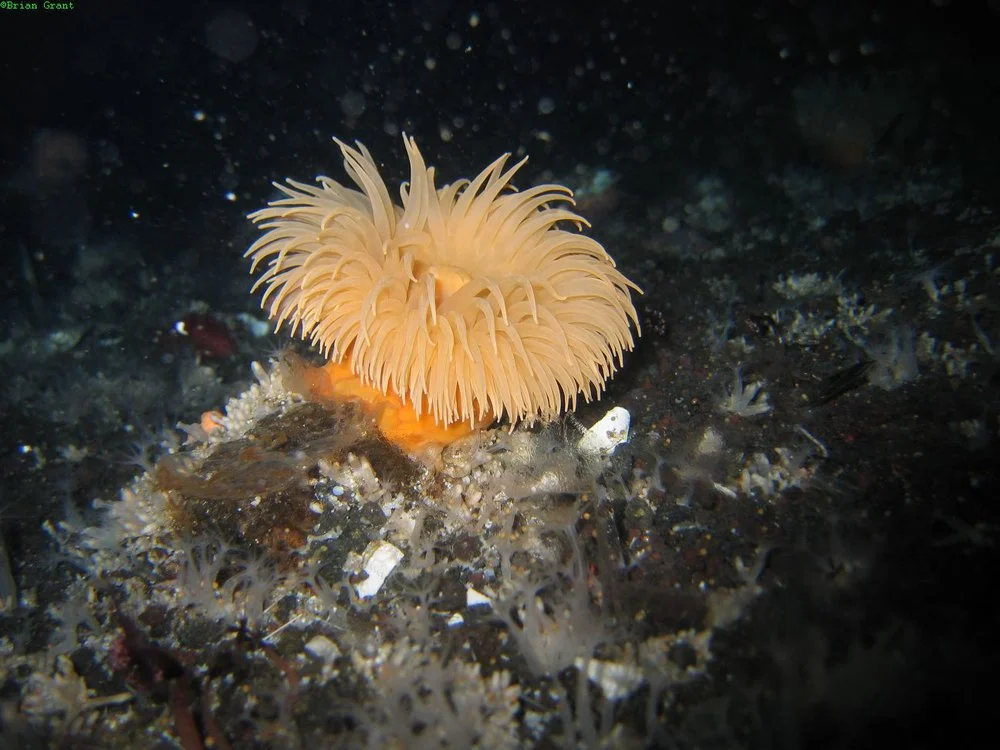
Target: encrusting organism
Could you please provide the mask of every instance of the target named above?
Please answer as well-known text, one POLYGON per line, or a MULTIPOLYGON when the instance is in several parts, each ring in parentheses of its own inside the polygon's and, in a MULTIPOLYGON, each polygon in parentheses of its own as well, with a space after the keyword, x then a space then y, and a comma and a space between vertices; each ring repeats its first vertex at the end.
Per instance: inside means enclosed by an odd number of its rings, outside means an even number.
POLYGON ((518 191, 510 183, 526 159, 507 167, 510 154, 502 155, 474 178, 436 188, 434 167, 427 167, 414 139, 404 136, 411 178, 400 187, 400 205, 395 205, 370 153, 361 143, 354 148, 338 140, 346 171, 360 191, 321 176, 316 187, 290 180, 277 186, 285 195, 249 216, 266 231, 247 251, 254 272, 264 266, 253 290, 263 289, 262 305, 273 321, 318 346, 330 364, 304 372, 303 381, 312 397, 359 399, 369 404, 382 432, 409 449, 449 442, 498 418, 510 423, 547 421, 574 407, 580 394, 587 401, 598 398, 640 330, 630 291, 639 288, 618 271, 602 245, 578 231, 589 223, 564 205, 574 203, 571 189, 549 183, 518 191))

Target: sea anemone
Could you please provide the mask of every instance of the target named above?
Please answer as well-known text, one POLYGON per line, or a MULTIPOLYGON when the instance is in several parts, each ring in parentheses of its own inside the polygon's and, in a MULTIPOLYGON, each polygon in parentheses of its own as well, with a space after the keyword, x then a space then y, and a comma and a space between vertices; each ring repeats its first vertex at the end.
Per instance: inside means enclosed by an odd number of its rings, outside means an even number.
POLYGON ((316 187, 290 180, 276 186, 286 196, 249 215, 265 232, 245 253, 252 261, 251 273, 267 263, 252 289, 264 288, 262 304, 273 321, 317 345, 341 373, 353 374, 364 387, 411 406, 418 418, 428 414, 438 425, 479 424, 505 418, 512 424, 552 419, 565 409, 573 409, 581 393, 586 401, 600 397, 606 383, 632 348, 640 326, 629 292, 639 288, 620 273, 601 244, 577 231, 589 223, 562 204, 574 204, 571 189, 549 183, 518 192, 510 182, 527 159, 505 168, 511 154, 504 154, 474 178, 436 188, 434 167, 427 167, 414 139, 404 136, 411 178, 400 187, 401 207, 395 205, 370 153, 360 142, 356 149, 338 140, 346 171, 360 191, 321 176, 316 187))

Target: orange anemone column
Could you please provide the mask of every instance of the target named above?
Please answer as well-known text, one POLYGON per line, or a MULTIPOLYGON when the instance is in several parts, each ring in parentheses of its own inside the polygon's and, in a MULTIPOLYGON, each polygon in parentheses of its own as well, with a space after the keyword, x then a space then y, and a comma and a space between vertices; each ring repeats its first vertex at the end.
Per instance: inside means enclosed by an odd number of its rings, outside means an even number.
POLYGON ((429 413, 419 417, 411 404, 405 402, 394 392, 384 393, 364 382, 345 363, 331 361, 325 365, 316 367, 305 365, 299 374, 308 390, 307 395, 314 400, 340 403, 351 401, 359 403, 374 419, 379 429, 387 439, 410 453, 418 453, 432 446, 443 446, 470 434, 481 425, 473 425, 465 421, 442 425, 437 423, 429 413))

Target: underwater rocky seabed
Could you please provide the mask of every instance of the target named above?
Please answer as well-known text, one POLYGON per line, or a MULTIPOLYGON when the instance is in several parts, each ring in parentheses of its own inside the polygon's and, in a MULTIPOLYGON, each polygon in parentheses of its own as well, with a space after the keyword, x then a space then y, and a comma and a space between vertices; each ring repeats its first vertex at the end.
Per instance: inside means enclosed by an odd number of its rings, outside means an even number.
POLYGON ((43 333, 25 323, 2 348, 8 423, 20 442, 4 455, 4 611, 0 616, 2 736, 5 746, 216 747, 865 747, 888 741, 931 747, 980 722, 989 678, 996 673, 993 548, 999 531, 996 476, 999 219, 966 189, 957 170, 919 165, 844 179, 800 169, 773 175, 769 195, 738 199, 712 175, 641 228, 605 217, 601 240, 643 288, 643 338, 602 400, 547 428, 490 429, 448 449, 430 470, 393 449, 355 411, 308 404, 286 388, 287 353, 256 357, 251 385, 225 403, 252 352, 230 363, 114 364, 133 332, 110 323, 127 294, 128 276, 95 271, 64 304, 62 320, 93 317, 85 331, 58 324, 43 333), (226 406, 220 429, 157 427, 168 399, 193 422, 202 410, 226 406), (586 431, 614 406, 631 416, 629 437, 607 456, 608 433, 586 431), (138 441, 139 476, 121 451, 125 423, 138 441))

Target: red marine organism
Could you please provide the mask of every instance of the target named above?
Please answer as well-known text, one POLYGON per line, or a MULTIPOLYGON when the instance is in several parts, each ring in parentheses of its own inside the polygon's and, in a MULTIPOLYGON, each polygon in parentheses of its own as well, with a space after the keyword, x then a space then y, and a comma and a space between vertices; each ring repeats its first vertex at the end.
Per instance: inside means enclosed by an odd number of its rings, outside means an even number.
POLYGON ((226 359, 234 354, 238 349, 236 341, 228 327, 218 319, 205 314, 189 313, 175 323, 173 329, 178 336, 186 338, 186 342, 198 357, 221 360, 226 359))

